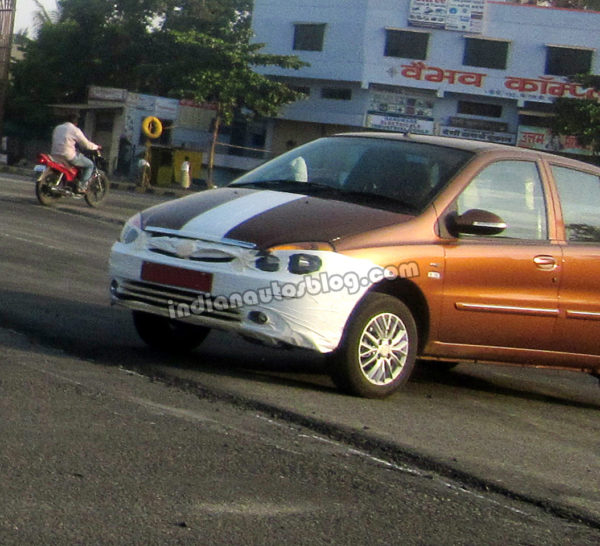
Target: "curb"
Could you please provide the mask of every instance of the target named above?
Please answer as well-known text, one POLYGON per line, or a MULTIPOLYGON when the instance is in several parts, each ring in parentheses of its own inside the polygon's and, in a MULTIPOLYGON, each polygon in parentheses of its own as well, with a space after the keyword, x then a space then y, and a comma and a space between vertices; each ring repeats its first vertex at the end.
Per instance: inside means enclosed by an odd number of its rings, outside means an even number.
POLYGON ((203 190, 205 188, 192 188, 186 189, 175 186, 150 186, 145 188, 130 182, 115 180, 110 180, 110 187, 111 189, 133 193, 148 194, 168 196, 177 197, 181 197, 193 194, 203 190))
MULTIPOLYGON (((182 188, 178 186, 151 186, 144 188, 134 183, 117 178, 118 179, 110 179, 110 189, 134 193, 140 193, 169 196, 174 197, 182 197, 201 191, 206 188, 198 187, 194 187, 187 189, 182 188)), ((4 173, 22 176, 33 179, 33 168, 9 166, 5 165, 0 165, 0 173, 4 173)))

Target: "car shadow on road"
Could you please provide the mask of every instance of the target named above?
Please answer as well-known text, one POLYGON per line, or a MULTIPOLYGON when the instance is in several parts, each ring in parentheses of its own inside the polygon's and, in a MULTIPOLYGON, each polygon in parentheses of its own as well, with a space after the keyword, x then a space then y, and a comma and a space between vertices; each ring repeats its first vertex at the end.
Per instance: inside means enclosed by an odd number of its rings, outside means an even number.
MULTIPOLYGON (((165 374, 165 368, 188 371, 198 370, 205 373, 325 392, 337 392, 328 375, 326 360, 322 355, 297 349, 279 350, 263 347, 243 340, 237 336, 213 331, 202 346, 189 354, 175 356, 155 351, 145 346, 137 336, 128 311, 101 302, 85 302, 13 291, 0 291, 0 326, 26 335, 33 343, 29 350, 43 353, 45 347, 61 350, 70 355, 103 365, 124 367, 150 376, 165 374)), ((588 409, 600 409, 600 404, 581 399, 576 392, 571 392, 563 388, 549 393, 547 384, 538 388, 530 380, 525 388, 515 388, 493 378, 485 379, 463 371, 460 367, 450 371, 437 371, 433 368, 417 367, 409 388, 413 390, 433 386, 498 394, 523 399, 588 409)))
POLYGON ((82 302, 21 292, 0 291, 0 328, 5 328, 24 334, 33 344, 28 350, 44 353, 44 348, 50 348, 94 363, 131 369, 150 377, 163 375, 166 369, 189 371, 197 370, 206 373, 328 392, 337 392, 327 372, 323 357, 304 350, 276 350, 245 341, 238 336, 215 331, 211 333, 201 347, 188 354, 162 353, 146 346, 137 336, 129 311, 110 306, 107 299, 106 304, 82 302))
MULTIPOLYGON (((448 370, 443 368, 437 369, 433 366, 418 366, 411 380, 424 385, 442 385, 461 390, 482 392, 531 401, 547 402, 558 405, 588 409, 600 409, 600 398, 597 385, 592 385, 593 391, 592 399, 598 402, 590 401, 589 393, 591 389, 586 389, 585 393, 569 389, 569 385, 558 383, 552 386, 541 380, 541 374, 549 374, 549 370, 536 370, 528 368, 479 364, 460 364, 455 368, 448 370), (500 377, 490 372, 490 378, 482 378, 477 375, 484 368, 488 368, 492 372, 502 368, 509 370, 500 377), (528 381, 524 382, 515 374, 523 369, 529 370, 528 381), (511 378, 511 369, 514 374, 511 378)), ((576 372, 564 372, 568 374, 583 375, 576 372)), ((590 382, 598 381, 590 378, 590 382)))

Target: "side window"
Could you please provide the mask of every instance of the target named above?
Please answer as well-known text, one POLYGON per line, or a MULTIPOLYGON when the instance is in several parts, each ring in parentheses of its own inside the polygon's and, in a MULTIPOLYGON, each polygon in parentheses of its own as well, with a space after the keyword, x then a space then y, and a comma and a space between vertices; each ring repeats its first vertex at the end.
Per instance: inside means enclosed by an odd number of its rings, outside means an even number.
MULTIPOLYGON (((498 161, 483 169, 472 181, 459 197, 457 201, 457 211, 460 215, 470 209, 480 209, 495 213, 507 224, 507 229, 494 237, 533 240, 542 240, 547 238, 547 219, 544 196, 540 177, 536 164, 532 162, 522 161, 498 161)), ((463 237, 474 237, 467 235, 463 237)))
POLYGON ((556 183, 561 203, 562 210, 568 241, 577 242, 600 242, 600 178, 595 175, 563 167, 553 166, 552 170, 556 183))

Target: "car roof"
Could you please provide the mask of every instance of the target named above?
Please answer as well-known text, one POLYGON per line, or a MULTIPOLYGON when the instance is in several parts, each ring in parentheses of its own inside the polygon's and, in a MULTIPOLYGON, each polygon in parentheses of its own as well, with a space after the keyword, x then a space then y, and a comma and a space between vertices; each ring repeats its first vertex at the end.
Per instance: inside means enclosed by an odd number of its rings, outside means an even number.
POLYGON ((508 154, 520 156, 524 159, 541 159, 580 169, 590 170, 600 174, 600 167, 593 164, 538 150, 531 149, 490 142, 438 136, 406 133, 394 133, 362 131, 358 132, 336 133, 334 137, 361 137, 421 143, 467 151, 478 154, 487 153, 496 153, 500 155, 508 154))

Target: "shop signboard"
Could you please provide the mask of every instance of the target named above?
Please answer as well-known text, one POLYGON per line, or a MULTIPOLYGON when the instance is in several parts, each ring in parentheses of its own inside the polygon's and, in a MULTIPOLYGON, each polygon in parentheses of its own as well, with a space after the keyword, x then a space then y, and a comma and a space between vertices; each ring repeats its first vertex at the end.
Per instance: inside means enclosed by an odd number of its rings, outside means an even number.
POLYGON ((127 99, 127 107, 142 111, 150 115, 154 114, 155 102, 157 97, 149 95, 140 94, 136 93, 129 93, 127 99))
POLYGON ((165 120, 173 120, 177 119, 179 103, 178 99, 172 99, 160 97, 157 97, 155 101, 154 110, 154 115, 160 119, 165 120))
POLYGON ((125 89, 117 88, 94 86, 90 86, 88 92, 88 100, 114 101, 121 102, 125 102, 127 97, 127 92, 125 89))
POLYGON ((578 155, 593 155, 592 148, 581 146, 578 142, 575 136, 553 134, 551 129, 543 127, 525 126, 519 126, 517 140, 517 146, 544 151, 555 152, 578 155))
POLYGON ((406 115, 427 118, 433 118, 433 109, 434 101, 432 95, 415 91, 408 92, 405 90, 394 87, 371 85, 369 91, 369 99, 368 112, 373 113, 397 115, 406 115))
POLYGON ((415 86, 417 81, 422 89, 428 89, 445 92, 450 91, 527 101, 550 103, 554 102, 557 98, 570 98, 596 100, 600 100, 600 92, 593 88, 587 88, 576 82, 569 81, 565 77, 546 76, 518 76, 512 75, 496 76, 480 70, 474 71, 458 70, 440 66, 431 65, 422 61, 413 61, 409 63, 388 67, 387 72, 397 85, 409 87, 415 86))
POLYGON ((387 131, 411 133, 424 134, 434 134, 434 124, 433 120, 425 120, 414 117, 410 117, 394 115, 389 115, 375 114, 367 113, 365 126, 369 128, 387 131))
POLYGON ((371 84, 369 91, 369 99, 364 126, 371 128, 391 131, 427 134, 433 134, 434 125, 433 118, 434 97, 428 93, 420 93, 416 91, 408 91, 401 88, 371 84))
POLYGON ((441 126, 440 129, 440 135, 443 136, 481 141, 492 142, 509 145, 514 145, 516 141, 516 135, 512 133, 504 132, 490 131, 479 129, 465 127, 441 126))

